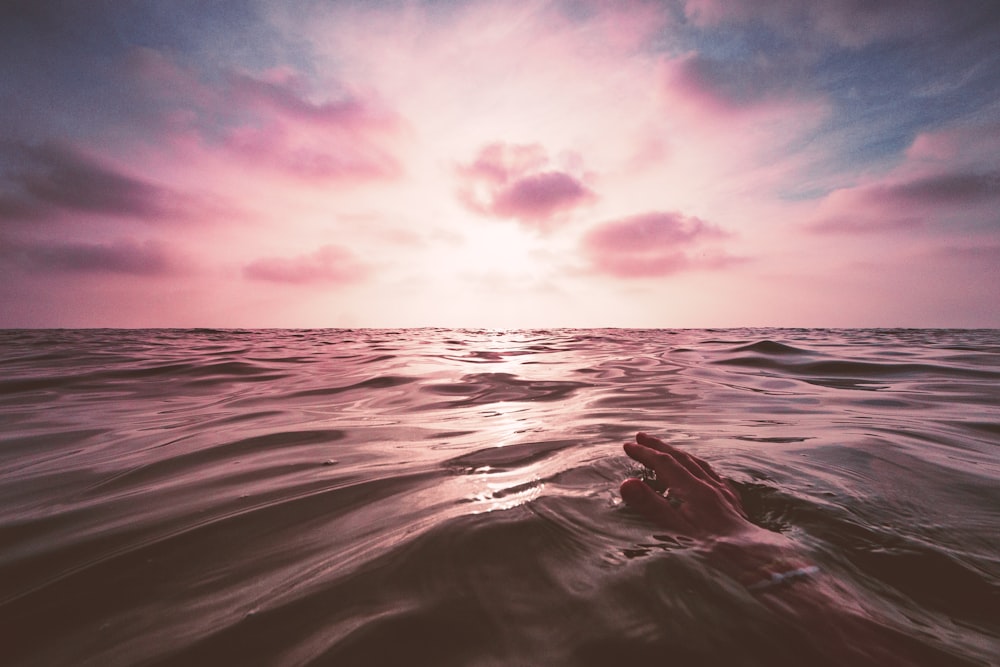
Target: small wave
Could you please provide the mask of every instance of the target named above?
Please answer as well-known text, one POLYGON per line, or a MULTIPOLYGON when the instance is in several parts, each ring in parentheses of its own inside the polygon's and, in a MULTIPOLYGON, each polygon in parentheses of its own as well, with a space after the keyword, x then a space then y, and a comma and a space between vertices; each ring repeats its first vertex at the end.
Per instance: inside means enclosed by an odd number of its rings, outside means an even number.
POLYGON ((357 391, 369 389, 383 389, 401 386, 414 382, 416 378, 410 377, 385 375, 371 378, 348 385, 329 387, 324 387, 302 390, 288 394, 289 398, 313 397, 318 396, 331 396, 350 391, 357 391))
POLYGON ((205 475, 207 470, 219 471, 220 464, 262 453, 277 453, 290 448, 337 442, 345 437, 345 431, 338 429, 317 429, 298 431, 279 431, 198 448, 191 451, 177 453, 158 461, 141 465, 118 474, 91 487, 87 493, 111 493, 115 489, 125 486, 134 488, 154 484, 166 479, 175 479, 193 475, 205 475))
POLYGON ((732 348, 731 352, 749 352, 767 355, 792 355, 813 354, 810 351, 794 347, 785 343, 769 340, 763 340, 755 343, 732 348))
POLYGON ((834 360, 812 361, 795 363, 766 356, 753 355, 718 359, 710 361, 711 364, 775 370, 787 374, 808 379, 824 379, 834 377, 856 378, 858 383, 887 378, 907 376, 916 377, 933 377, 937 375, 955 376, 982 379, 1000 379, 1000 372, 934 364, 918 363, 893 363, 847 360, 834 360))
POLYGON ((555 452, 579 444, 578 441, 564 440, 530 442, 483 449, 448 460, 447 465, 464 469, 476 469, 487 467, 494 469, 504 469, 526 465, 546 457, 555 452))
POLYGON ((465 406, 480 405, 508 401, 560 401, 580 389, 593 386, 589 383, 558 380, 523 380, 510 373, 478 373, 463 376, 460 382, 431 384, 421 387, 422 391, 443 395, 461 397, 456 400, 424 406, 426 408, 437 408, 447 406, 465 406))

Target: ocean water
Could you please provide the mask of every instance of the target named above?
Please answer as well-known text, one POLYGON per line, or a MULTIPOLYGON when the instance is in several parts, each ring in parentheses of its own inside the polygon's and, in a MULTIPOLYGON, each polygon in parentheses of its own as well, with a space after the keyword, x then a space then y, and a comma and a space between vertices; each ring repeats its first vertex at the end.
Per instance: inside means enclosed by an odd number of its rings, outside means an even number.
POLYGON ((696 550, 663 534, 621 503, 617 486, 638 469, 620 447, 642 429, 702 458, 735 483, 755 523, 787 536, 822 571, 857 593, 865 613, 881 627, 927 647, 927 664, 1000 665, 1000 332, 949 330, 553 330, 505 331, 421 329, 413 330, 0 330, 0 665, 614 665, 629 663, 693 665, 824 664, 817 629, 773 613, 699 558, 696 550))

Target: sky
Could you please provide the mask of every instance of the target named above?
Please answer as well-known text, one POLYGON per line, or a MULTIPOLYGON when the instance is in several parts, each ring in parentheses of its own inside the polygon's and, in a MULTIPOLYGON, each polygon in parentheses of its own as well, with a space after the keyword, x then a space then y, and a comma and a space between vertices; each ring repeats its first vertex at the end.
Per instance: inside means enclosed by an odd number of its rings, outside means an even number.
POLYGON ((994 0, 480 0, 238 0, 8 0, 0 6, 0 327, 922 327, 1000 327, 1000 5, 994 0))

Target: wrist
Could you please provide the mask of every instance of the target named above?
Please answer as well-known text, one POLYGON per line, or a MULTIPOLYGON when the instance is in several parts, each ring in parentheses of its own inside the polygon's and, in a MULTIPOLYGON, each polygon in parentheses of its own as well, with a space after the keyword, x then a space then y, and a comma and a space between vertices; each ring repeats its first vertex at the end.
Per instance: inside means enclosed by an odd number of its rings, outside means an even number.
POLYGON ((819 574, 819 567, 801 556, 793 543, 786 537, 760 528, 742 534, 713 540, 706 548, 706 558, 711 565, 755 594, 768 592, 788 587, 797 582, 810 579, 819 574))

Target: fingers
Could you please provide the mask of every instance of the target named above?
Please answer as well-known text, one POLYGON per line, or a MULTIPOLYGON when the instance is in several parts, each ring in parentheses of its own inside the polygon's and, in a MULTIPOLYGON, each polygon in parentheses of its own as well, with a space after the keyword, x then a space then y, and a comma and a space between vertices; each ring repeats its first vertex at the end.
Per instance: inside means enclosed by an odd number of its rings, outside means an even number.
POLYGON ((670 486, 688 486, 701 483, 690 471, 671 455, 636 443, 625 443, 624 450, 629 457, 653 470, 661 481, 665 481, 670 486))
POLYGON ((733 532, 746 528, 748 519, 739 497, 732 487, 699 458, 670 446, 658 439, 638 432, 635 443, 625 443, 624 450, 628 456, 655 472, 657 482, 667 486, 671 493, 671 501, 664 497, 640 479, 628 479, 621 486, 621 494, 626 503, 654 522, 675 531, 689 535, 733 532), (675 496, 679 497, 677 506, 672 501, 675 496))
POLYGON ((631 478, 624 481, 620 488, 621 495, 626 504, 640 513, 648 520, 669 529, 687 533, 693 532, 691 525, 674 509, 669 501, 651 488, 642 480, 631 478))
POLYGON ((693 476, 706 481, 712 481, 721 484, 723 479, 711 468, 709 464, 701 459, 670 445, 659 439, 642 432, 636 434, 637 443, 672 456, 688 470, 693 476))
MULTIPOLYGON (((707 462, 693 455, 676 448, 657 438, 640 431, 636 436, 637 443, 671 457, 678 463, 693 477, 700 480, 717 489, 726 500, 743 512, 742 503, 728 482, 715 472, 707 462)), ((650 468, 654 467, 646 464, 650 468)))

